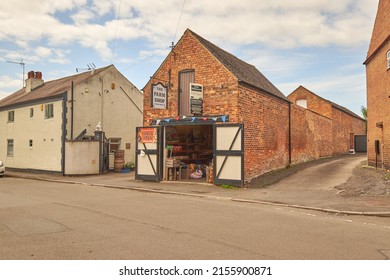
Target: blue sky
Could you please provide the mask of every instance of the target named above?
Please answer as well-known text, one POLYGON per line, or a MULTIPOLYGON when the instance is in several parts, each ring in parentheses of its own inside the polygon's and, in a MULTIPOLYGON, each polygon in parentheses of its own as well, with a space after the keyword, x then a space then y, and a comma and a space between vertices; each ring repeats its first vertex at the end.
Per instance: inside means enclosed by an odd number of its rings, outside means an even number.
POLYGON ((277 87, 287 96, 300 85, 327 99, 346 107, 360 115, 360 106, 366 105, 365 60, 379 0, 309 0, 305 1, 287 0, 230 0, 220 1, 198 0, 77 0, 35 1, 13 0, 0 3, 0 85, 0 99, 22 88, 22 66, 7 61, 25 62, 25 71, 41 71, 46 81, 76 74, 76 68, 86 68, 89 63, 95 64, 97 68, 113 64, 135 85, 141 89, 166 57, 172 42, 177 42, 187 28, 256 67, 277 87))

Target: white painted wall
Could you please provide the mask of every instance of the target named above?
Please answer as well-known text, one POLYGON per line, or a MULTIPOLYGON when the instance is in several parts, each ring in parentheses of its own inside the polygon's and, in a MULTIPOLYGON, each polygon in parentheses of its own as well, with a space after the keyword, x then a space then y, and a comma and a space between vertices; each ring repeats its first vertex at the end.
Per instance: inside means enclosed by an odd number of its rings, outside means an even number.
MULTIPOLYGON (((94 75, 87 81, 74 87, 74 138, 86 127, 88 135, 93 135, 97 124, 101 121, 102 129, 106 134, 106 138, 122 138, 120 149, 125 150, 125 162, 131 161, 135 163, 135 127, 143 125, 143 115, 137 108, 143 111, 143 94, 114 67, 112 66, 101 73, 94 75), (126 149, 126 143, 130 143, 130 149, 126 149)), ((69 107, 67 116, 68 120, 67 128, 68 132, 67 138, 70 139, 70 125, 71 117, 70 102, 67 103, 69 107)), ((71 99, 70 90, 68 96, 69 102, 71 99)))
MULTIPOLYGON (((143 115, 137 108, 143 111, 143 94, 113 66, 98 74, 93 75, 83 83, 78 84, 74 86, 74 138, 86 128, 89 135, 93 135, 97 124, 101 122, 107 138, 121 138, 121 144, 119 148, 125 151, 125 163, 129 161, 135 162, 135 127, 143 125, 143 115), (130 149, 126 149, 126 143, 130 143, 130 149)), ((15 123, 7 123, 8 111, 0 111, 0 158, 4 160, 7 167, 26 169, 35 169, 61 172, 62 101, 55 101, 54 106, 54 119, 44 119, 44 103, 15 109, 15 123), (6 157, 7 148, 7 139, 14 139, 14 157, 6 157), (30 119, 30 108, 34 108, 34 117, 30 119), (33 139, 33 147, 29 148, 29 139, 33 139)), ((71 140, 71 88, 69 84, 67 108, 67 132, 66 139, 71 140)))
POLYGON ((0 112, 0 157, 5 163, 6 167, 25 169, 32 169, 54 171, 61 172, 62 118, 63 111, 62 106, 62 101, 48 102, 54 105, 54 117, 50 119, 45 119, 44 105, 48 103, 42 103, 38 104, 9 110, 15 112, 15 118, 14 122, 8 123, 8 111, 4 111, 0 112), (7 157, 7 139, 14 139, 14 157, 7 157), (34 116, 30 119, 30 108, 34 108, 34 116), (33 142, 33 146, 29 148, 29 142, 30 138, 33 142))
POLYGON ((99 174, 99 141, 67 141, 65 144, 66 150, 65 171, 65 175, 88 175, 99 174))

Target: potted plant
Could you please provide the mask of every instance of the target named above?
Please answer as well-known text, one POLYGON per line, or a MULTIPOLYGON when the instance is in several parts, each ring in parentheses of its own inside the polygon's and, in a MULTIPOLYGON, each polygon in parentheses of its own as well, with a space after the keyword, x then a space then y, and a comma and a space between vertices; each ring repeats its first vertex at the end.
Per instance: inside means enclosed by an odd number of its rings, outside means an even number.
POLYGON ((135 163, 130 161, 125 164, 124 165, 122 169, 122 173, 130 172, 131 171, 135 169, 135 163))

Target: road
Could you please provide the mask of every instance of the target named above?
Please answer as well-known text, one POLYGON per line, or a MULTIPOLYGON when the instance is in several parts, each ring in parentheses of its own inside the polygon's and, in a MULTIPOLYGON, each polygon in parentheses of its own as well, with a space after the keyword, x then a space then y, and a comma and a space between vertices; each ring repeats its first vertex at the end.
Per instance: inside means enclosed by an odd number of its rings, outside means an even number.
POLYGON ((201 198, 139 192, 130 190, 106 188, 10 178, 0 179, 0 259, 187 259, 337 259, 388 259, 390 255, 390 218, 336 216, 323 213, 290 209, 264 205, 240 203, 214 198, 201 198))

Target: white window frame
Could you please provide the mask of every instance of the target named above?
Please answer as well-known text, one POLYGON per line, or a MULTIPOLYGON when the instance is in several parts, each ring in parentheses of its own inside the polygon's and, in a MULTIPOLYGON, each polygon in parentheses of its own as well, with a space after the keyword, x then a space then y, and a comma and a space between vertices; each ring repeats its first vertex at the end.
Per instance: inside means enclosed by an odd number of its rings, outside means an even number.
POLYGON ((7 139, 7 157, 13 157, 14 155, 14 139, 7 139))
POLYGON ((49 119, 54 117, 54 107, 53 103, 49 103, 51 104, 45 104, 45 119, 49 119))
POLYGON ((302 99, 297 99, 296 101, 296 105, 297 105, 303 108, 307 109, 307 99, 301 98, 302 99))
POLYGON ((8 111, 8 122, 14 122, 15 116, 15 111, 8 111))
POLYGON ((109 138, 109 153, 113 153, 117 150, 112 149, 111 146, 112 145, 117 145, 118 147, 117 151, 118 150, 121 148, 121 140, 123 139, 119 138, 109 138))
POLYGON ((387 53, 387 69, 390 69, 390 49, 387 53))

